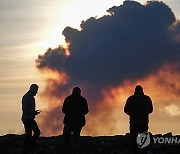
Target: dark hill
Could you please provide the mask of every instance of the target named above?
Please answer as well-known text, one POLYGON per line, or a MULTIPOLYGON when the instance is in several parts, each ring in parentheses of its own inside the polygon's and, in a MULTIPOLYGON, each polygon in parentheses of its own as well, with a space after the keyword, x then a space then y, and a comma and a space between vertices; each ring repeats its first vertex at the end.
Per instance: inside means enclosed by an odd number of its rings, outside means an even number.
MULTIPOLYGON (((127 135, 106 136, 90 137, 92 136, 83 136, 81 137, 81 141, 79 147, 79 154, 130 154, 132 153, 130 137, 129 134, 125 134, 127 135)), ((6 134, 8 135, 0 136, 0 154, 21 154, 24 135, 22 135, 6 134)), ((35 153, 38 154, 61 154, 60 149, 62 136, 53 136, 51 137, 40 137, 40 138, 37 143, 35 148, 37 152, 35 153)), ((151 143, 148 148, 149 148, 149 154, 180 154, 180 143, 169 143, 171 144, 165 143, 159 143, 157 144, 151 143)), ((169 134, 161 135, 162 134, 157 135, 153 135, 153 137, 172 137, 172 133, 167 133, 169 134)), ((180 136, 175 136, 179 141, 180 137, 180 136)))

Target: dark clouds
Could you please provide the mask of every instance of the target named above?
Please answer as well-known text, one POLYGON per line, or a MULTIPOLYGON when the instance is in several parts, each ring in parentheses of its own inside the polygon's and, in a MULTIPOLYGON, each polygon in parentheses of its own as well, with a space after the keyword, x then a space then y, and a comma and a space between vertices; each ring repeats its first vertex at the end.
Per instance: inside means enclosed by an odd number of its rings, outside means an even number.
MULTIPOLYGON (((40 55, 36 61, 38 69, 42 70, 47 68, 55 72, 59 72, 58 77, 54 78, 49 73, 49 79, 47 81, 47 86, 43 94, 48 100, 48 108, 44 114, 41 124, 44 134, 49 133, 50 135, 58 133, 62 128, 63 115, 61 113, 60 109, 64 98, 72 87, 79 85, 81 87, 85 96, 88 100, 90 111, 88 115, 88 123, 85 130, 89 133, 96 134, 101 133, 104 129, 105 125, 107 129, 106 135, 114 133, 114 126, 117 121, 116 117, 119 119, 119 115, 120 109, 114 106, 114 102, 125 101, 119 97, 116 101, 115 97, 116 93, 112 96, 108 91, 121 85, 123 86, 124 80, 130 80, 133 82, 144 80, 148 76, 156 73, 163 68, 163 71, 157 78, 157 82, 153 87, 152 93, 155 86, 163 87, 159 92, 162 93, 161 90, 167 91, 166 89, 170 90, 167 96, 173 93, 178 96, 179 92, 179 80, 176 81, 180 73, 180 24, 176 19, 170 8, 164 3, 155 1, 149 2, 145 5, 141 5, 140 3, 131 1, 125 1, 124 4, 118 7, 114 6, 108 10, 109 14, 98 19, 92 17, 81 23, 81 31, 67 26, 63 31, 66 41, 69 45, 70 56, 66 56, 66 49, 60 46, 55 49, 49 48, 44 55, 40 55), (109 97, 103 94, 104 90, 107 92, 109 97), (172 80, 170 74, 176 74, 172 80), (49 120, 52 120, 53 125, 49 125, 49 120), (167 69, 167 73, 164 69, 167 69)), ((127 91, 126 87, 122 87, 127 91)))
POLYGON ((104 87, 110 87, 119 84, 127 79, 138 79, 145 76, 159 68, 164 64, 168 63, 177 64, 179 65, 180 53, 180 42, 173 39, 180 32, 178 24, 172 28, 170 28, 176 20, 174 15, 170 8, 165 4, 161 2, 148 2, 147 5, 141 5, 139 2, 127 1, 124 4, 118 7, 112 7, 107 11, 111 14, 97 19, 92 17, 86 21, 81 22, 81 31, 70 27, 66 27, 63 32, 67 43, 70 43, 69 50, 72 56, 65 56, 65 50, 61 47, 54 49, 49 49, 45 54, 38 57, 37 64, 38 68, 41 69, 46 67, 67 73, 70 78, 69 85, 79 83, 95 85, 100 88, 104 87))

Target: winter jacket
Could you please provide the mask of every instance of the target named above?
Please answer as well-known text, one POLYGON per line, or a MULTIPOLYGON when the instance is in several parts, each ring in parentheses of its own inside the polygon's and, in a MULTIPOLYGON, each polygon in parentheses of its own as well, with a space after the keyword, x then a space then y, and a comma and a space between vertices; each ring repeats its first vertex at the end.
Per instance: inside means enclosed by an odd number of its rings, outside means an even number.
POLYGON ((22 111, 23 111, 21 120, 23 121, 28 120, 32 120, 34 119, 36 114, 35 109, 35 100, 33 96, 31 96, 28 92, 23 96, 22 101, 22 111))
POLYGON ((124 112, 130 116, 130 124, 133 125, 143 125, 148 126, 149 118, 149 114, 153 112, 153 107, 152 103, 151 98, 143 93, 135 93, 134 95, 130 96, 127 100, 124 108, 124 112))
POLYGON ((73 125, 84 126, 86 122, 85 121, 85 116, 88 112, 88 109, 87 100, 79 94, 73 94, 65 98, 64 103, 62 109, 62 111, 65 115, 64 120, 64 124, 73 125))

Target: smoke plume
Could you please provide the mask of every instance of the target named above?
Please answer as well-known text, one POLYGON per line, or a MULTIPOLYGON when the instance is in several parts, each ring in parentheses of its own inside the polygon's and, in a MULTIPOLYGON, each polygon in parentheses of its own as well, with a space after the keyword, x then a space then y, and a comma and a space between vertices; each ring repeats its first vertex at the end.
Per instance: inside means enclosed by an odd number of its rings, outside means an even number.
MULTIPOLYGON (((125 1, 122 5, 112 7, 106 11, 110 14, 99 18, 92 17, 85 21, 82 21, 80 30, 70 27, 66 27, 62 33, 68 46, 67 48, 60 46, 54 49, 49 48, 43 55, 39 55, 38 59, 36 60, 37 68, 49 74, 49 78, 47 81, 47 86, 43 94, 44 98, 48 99, 48 109, 41 120, 41 125, 43 129, 43 133, 47 135, 58 134, 61 132, 63 125, 63 115, 61 111, 63 100, 66 96, 70 94, 73 87, 78 86, 82 88, 82 93, 88 100, 90 112, 87 118, 87 125, 84 129, 84 134, 89 134, 94 135, 103 134, 107 135, 109 134, 118 133, 119 115, 122 114, 125 101, 128 96, 133 93, 134 86, 139 83, 147 89, 149 95, 153 94, 156 99, 156 95, 151 91, 157 87, 150 86, 154 84, 164 92, 167 91, 177 97, 180 93, 180 83, 179 79, 180 75, 180 23, 175 17, 172 11, 167 5, 162 2, 154 1, 149 2, 145 5, 132 1, 125 1), (178 78, 175 83, 169 82, 178 78), (171 73, 177 74, 174 77, 171 73), (51 120, 51 125, 48 124, 51 120)), ((156 106, 164 112, 163 106, 171 105, 169 103, 156 106)), ((157 93, 158 96, 165 95, 157 93)), ((159 97, 157 101, 162 102, 159 97)))

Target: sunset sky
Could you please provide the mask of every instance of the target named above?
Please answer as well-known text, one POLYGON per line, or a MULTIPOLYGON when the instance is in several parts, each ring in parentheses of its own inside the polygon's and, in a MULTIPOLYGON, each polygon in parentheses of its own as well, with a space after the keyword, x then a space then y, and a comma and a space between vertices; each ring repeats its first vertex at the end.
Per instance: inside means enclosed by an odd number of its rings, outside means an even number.
MULTIPOLYGON (((81 86, 85 96, 89 99, 92 114, 89 114, 87 128, 83 131, 84 135, 104 135, 123 134, 128 132, 128 118, 123 112, 123 108, 125 101, 129 95, 133 94, 133 89, 136 84, 141 84, 144 88, 145 93, 152 97, 155 108, 154 112, 151 116, 150 129, 153 133, 164 133, 172 131, 175 134, 180 134, 180 126, 179 122, 180 116, 180 66, 178 62, 171 65, 171 58, 163 61, 168 62, 153 68, 150 73, 145 71, 142 77, 136 75, 131 78, 124 76, 118 80, 119 76, 115 77, 114 82, 107 83, 109 88, 105 88, 101 85, 109 81, 105 80, 93 80, 93 75, 90 81, 86 75, 82 75, 84 78, 80 81, 71 69, 77 57, 72 53, 72 59, 66 61, 66 65, 55 64, 55 71, 52 71, 51 59, 48 62, 45 55, 38 59, 38 55, 43 55, 49 48, 53 49, 54 53, 59 52, 54 49, 62 45, 65 47, 65 38, 70 43, 77 45, 81 41, 75 39, 69 32, 73 32, 73 28, 79 31, 75 31, 80 35, 80 24, 84 20, 84 26, 90 31, 88 26, 89 22, 96 23, 96 19, 108 14, 106 11, 114 6, 120 6, 124 2, 120 0, 38 0, 0 0, 0 43, 1 47, 0 54, 0 72, 1 76, 0 81, 0 135, 11 133, 17 133, 22 134, 24 131, 21 121, 21 99, 29 87, 30 83, 37 83, 40 87, 39 92, 36 98, 37 102, 37 108, 42 110, 42 114, 37 119, 45 135, 55 135, 60 134, 62 130, 55 130, 56 125, 62 125, 62 121, 57 124, 57 120, 51 119, 56 112, 61 112, 61 107, 63 99, 68 93, 72 86, 76 85, 75 80, 81 86), (92 103, 97 95, 93 94, 88 96, 88 85, 92 91, 95 84, 101 92, 101 104, 96 104, 94 109, 92 103), (54 88, 56 80, 58 85, 61 84, 69 90, 55 94, 50 94, 60 87, 54 88), (47 122, 42 122, 43 117, 47 121, 52 120, 52 125, 55 125, 50 130, 46 132, 46 128, 47 122), (100 125, 92 131, 90 126, 94 123, 100 125), (62 67, 68 74, 60 73, 62 67), (39 70, 36 66, 37 58, 39 61, 39 70), (109 124, 108 120, 114 121, 114 125, 109 124), (173 85, 175 89, 170 89, 168 85, 173 85), (96 17, 88 22, 85 21, 92 17, 96 17), (63 36, 62 33, 67 26, 71 28, 65 30, 63 36), (67 83, 70 76, 73 81, 67 83), (106 125, 108 130, 102 130, 106 125), (100 121, 106 121, 103 123, 99 124, 100 121), (106 114, 110 115, 108 119, 106 114), (49 93, 46 89, 50 89, 49 93)), ((177 20, 180 19, 180 0, 163 0, 172 10, 177 20)), ((173 47, 180 49, 180 30, 177 28, 173 34, 176 38, 177 45, 172 47, 174 52, 179 55, 173 47)), ((87 56, 93 59, 94 55, 88 52, 82 56, 87 56)), ((136 0, 143 5, 147 5, 145 0, 136 0)), ((95 46, 98 48, 101 43, 101 39, 95 46)), ((69 51, 76 51, 71 45, 69 51)), ((103 70, 99 77, 105 76, 103 70)), ((81 35, 86 36, 84 30, 81 35)), ((83 39, 88 40, 88 36, 83 39)), ((94 46, 89 46, 90 50, 94 46)), ((94 64, 96 64, 96 60, 93 60, 94 64)), ((100 53, 95 56, 103 55, 100 53)))

